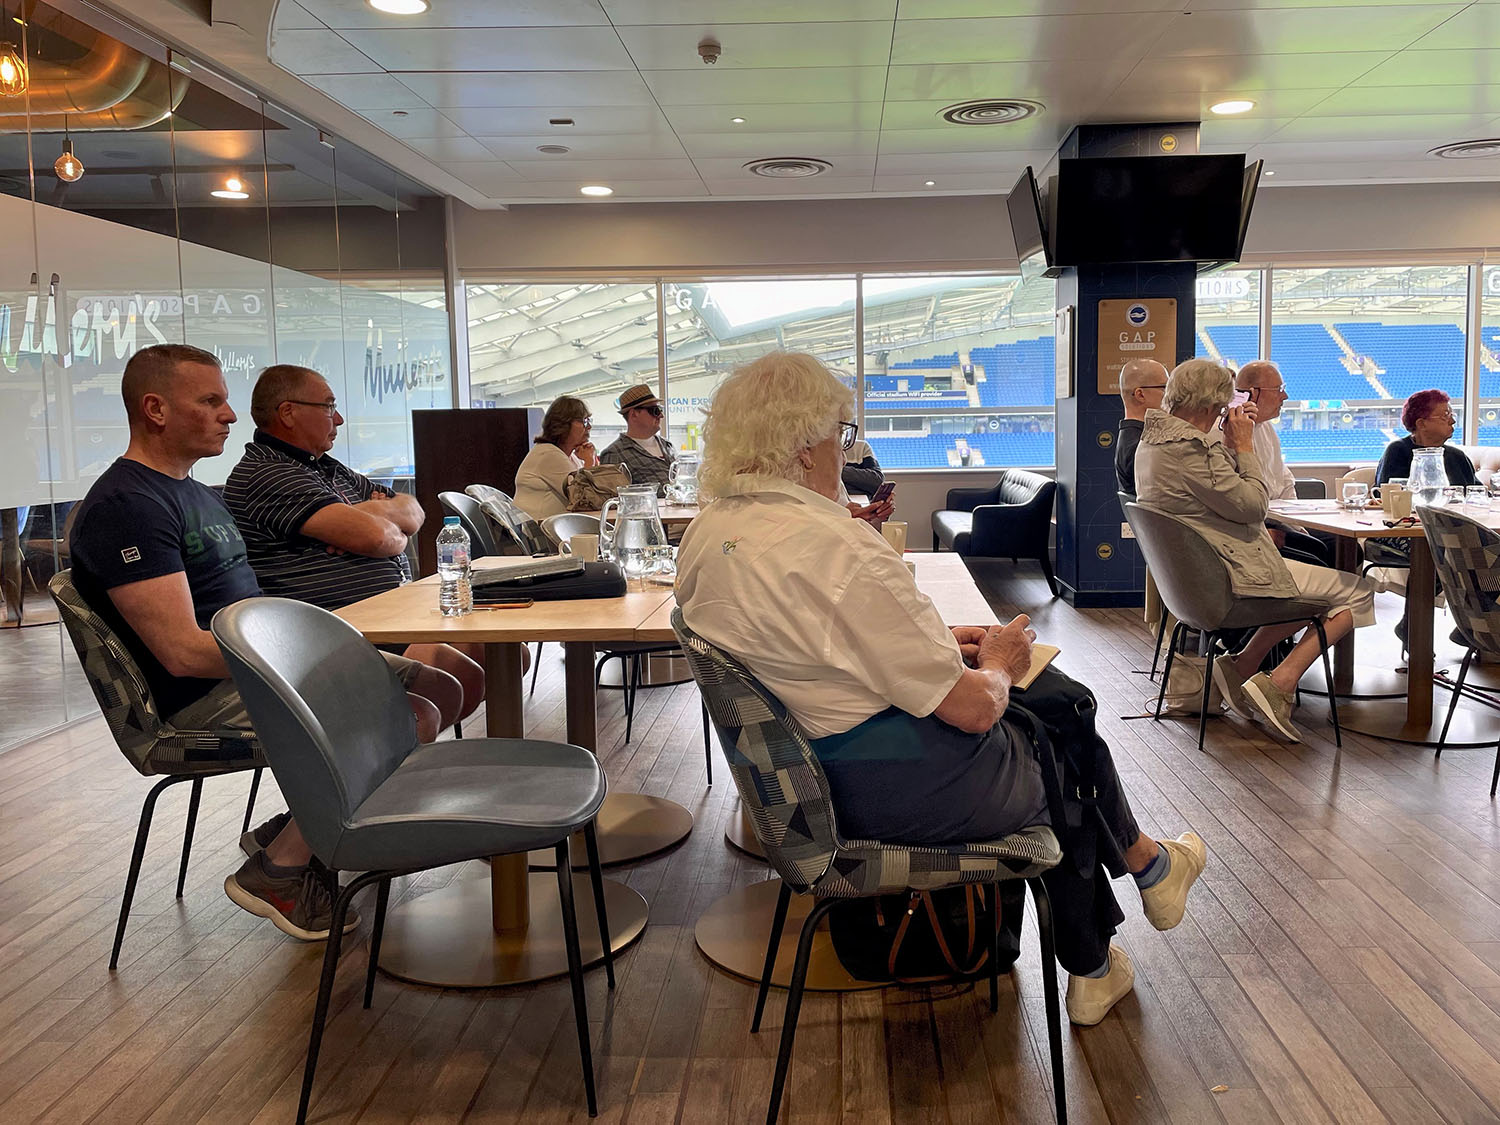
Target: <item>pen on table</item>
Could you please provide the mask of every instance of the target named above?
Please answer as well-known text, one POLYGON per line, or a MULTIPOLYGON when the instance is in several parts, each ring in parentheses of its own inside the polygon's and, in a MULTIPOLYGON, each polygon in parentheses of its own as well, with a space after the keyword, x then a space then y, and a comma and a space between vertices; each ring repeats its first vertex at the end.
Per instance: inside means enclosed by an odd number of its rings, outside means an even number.
POLYGON ((480 604, 475 604, 472 608, 476 610, 494 610, 526 608, 533 605, 533 599, 522 599, 513 601, 491 602, 480 604))

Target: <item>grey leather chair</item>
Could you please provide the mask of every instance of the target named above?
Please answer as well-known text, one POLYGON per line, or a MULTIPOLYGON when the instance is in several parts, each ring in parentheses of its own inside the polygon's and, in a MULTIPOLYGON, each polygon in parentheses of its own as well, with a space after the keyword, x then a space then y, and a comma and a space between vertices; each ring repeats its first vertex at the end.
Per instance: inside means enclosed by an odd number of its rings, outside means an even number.
POLYGON ((584 512, 565 512, 544 518, 540 523, 544 531, 558 544, 566 544, 574 535, 599 534, 600 521, 598 517, 584 512))
POLYGON ((472 484, 465 488, 466 495, 479 502, 482 511, 495 528, 503 553, 517 553, 530 556, 557 555, 558 543, 546 534, 541 525, 517 505, 508 494, 490 485, 472 484))
POLYGON ((502 553, 489 520, 484 515, 479 503, 461 492, 445 491, 439 493, 439 499, 448 513, 458 517, 462 526, 470 538, 471 558, 497 556, 502 553))
POLYGON ((254 598, 225 607, 210 625, 258 732, 271 747, 266 755, 298 826, 317 857, 331 869, 363 872, 337 893, 308 1049, 297 1122, 306 1117, 350 899, 366 885, 379 885, 364 1002, 370 1004, 391 880, 399 875, 478 858, 554 847, 576 1023, 590 1116, 597 1108, 568 847, 573 832, 584 832, 609 986, 614 977, 594 823, 608 786, 593 754, 576 746, 526 739, 472 739, 417 745, 415 724, 404 691, 380 654, 349 625, 318 607, 286 599, 254 598))
MULTIPOLYGON (((1229 569, 1208 541, 1185 520, 1137 502, 1125 503, 1125 513, 1163 601, 1177 621, 1169 646, 1154 718, 1158 722, 1174 657, 1183 633, 1192 628, 1204 634, 1210 659, 1215 655, 1220 635, 1264 626, 1307 621, 1319 634, 1336 745, 1341 746, 1341 735, 1323 615, 1331 608, 1327 602, 1315 599, 1244 598, 1232 593, 1229 569)), ((1213 677, 1206 674, 1199 719, 1198 750, 1203 749, 1213 677)))

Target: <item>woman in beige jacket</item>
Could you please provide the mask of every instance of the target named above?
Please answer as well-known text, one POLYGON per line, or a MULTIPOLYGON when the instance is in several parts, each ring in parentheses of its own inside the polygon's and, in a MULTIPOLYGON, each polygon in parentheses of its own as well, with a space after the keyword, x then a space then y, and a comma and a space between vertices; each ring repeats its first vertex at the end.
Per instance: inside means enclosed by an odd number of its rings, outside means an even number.
MULTIPOLYGON (((1330 645, 1354 628, 1374 624, 1373 587, 1365 580, 1343 572, 1282 558, 1265 528, 1270 493, 1252 443, 1254 415, 1251 404, 1229 407, 1234 391, 1232 372, 1210 360, 1194 358, 1176 366, 1169 377, 1161 410, 1148 410, 1135 462, 1138 502, 1186 520, 1214 547, 1229 571, 1232 591, 1239 597, 1302 598, 1327 602, 1329 609, 1323 620, 1330 645)), ((1295 623, 1259 628, 1239 654, 1217 656, 1213 662, 1213 675, 1229 705, 1241 716, 1262 721, 1275 735, 1293 743, 1301 740, 1291 715, 1298 681, 1320 654, 1317 633, 1309 628, 1284 661, 1267 674, 1258 670, 1273 645, 1306 627, 1295 623)))

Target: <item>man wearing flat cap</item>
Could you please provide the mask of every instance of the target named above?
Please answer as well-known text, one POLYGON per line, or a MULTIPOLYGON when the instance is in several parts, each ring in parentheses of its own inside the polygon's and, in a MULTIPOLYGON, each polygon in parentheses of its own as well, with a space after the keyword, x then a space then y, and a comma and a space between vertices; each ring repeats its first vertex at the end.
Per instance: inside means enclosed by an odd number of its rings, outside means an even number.
POLYGON ((625 465, 634 484, 655 484, 659 496, 663 493, 670 469, 675 459, 675 447, 658 433, 662 427, 663 409, 659 399, 649 385, 641 384, 629 388, 619 397, 618 406, 627 430, 599 454, 600 463, 625 465))

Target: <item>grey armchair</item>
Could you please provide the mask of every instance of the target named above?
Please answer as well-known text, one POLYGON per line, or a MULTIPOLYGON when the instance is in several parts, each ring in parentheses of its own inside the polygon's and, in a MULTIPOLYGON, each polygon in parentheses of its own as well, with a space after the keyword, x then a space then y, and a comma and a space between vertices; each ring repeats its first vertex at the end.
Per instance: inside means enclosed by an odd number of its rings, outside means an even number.
POLYGON ((1039 563, 1054 598, 1059 592, 1050 561, 1049 540, 1057 483, 1036 473, 1013 469, 1000 470, 999 480, 990 488, 961 488, 948 490, 944 508, 932 514, 933 551, 946 547, 964 557, 1030 559, 1039 563))
POLYGON ((609 985, 614 977, 594 823, 607 784, 594 756, 581 747, 524 739, 471 739, 417 745, 415 724, 403 689, 380 654, 348 624, 318 607, 284 599, 254 597, 217 612, 210 626, 256 728, 272 747, 266 755, 298 826, 317 858, 331 869, 363 872, 336 894, 296 1120, 305 1122, 350 900, 364 886, 379 885, 364 1002, 370 1004, 391 881, 396 876, 468 860, 553 847, 556 856, 560 904, 589 1114, 597 1109, 568 846, 572 832, 583 830, 609 985))
MULTIPOLYGON (((1167 610, 1177 619, 1167 656, 1154 718, 1158 722, 1178 643, 1189 628, 1203 632, 1211 659, 1222 634, 1271 625, 1307 621, 1319 635, 1336 746, 1342 744, 1327 640, 1322 618, 1332 606, 1318 599, 1244 598, 1233 594, 1228 568, 1209 542, 1185 520, 1137 502, 1124 504, 1126 516, 1167 610)), ((1203 749, 1213 677, 1206 674, 1199 718, 1198 749, 1203 749)))
POLYGON ((457 516, 470 539, 471 558, 500 555, 501 551, 490 524, 477 501, 460 492, 445 491, 439 493, 439 500, 449 514, 457 516))

